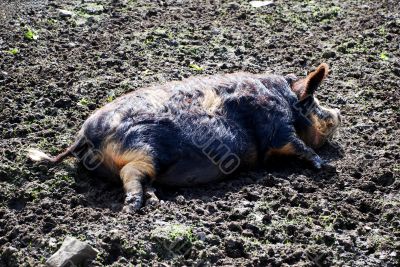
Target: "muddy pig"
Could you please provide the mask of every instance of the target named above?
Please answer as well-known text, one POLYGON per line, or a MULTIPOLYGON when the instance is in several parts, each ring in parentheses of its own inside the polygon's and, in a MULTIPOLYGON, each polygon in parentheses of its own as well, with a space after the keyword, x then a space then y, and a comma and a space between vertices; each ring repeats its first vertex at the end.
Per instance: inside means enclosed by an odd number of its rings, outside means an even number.
MULTIPOLYGON (((29 157, 35 161, 46 161, 50 163, 58 163, 68 156, 75 156, 89 169, 100 175, 121 180, 126 194, 124 210, 130 212, 138 210, 144 204, 144 194, 153 182, 175 186, 192 186, 222 179, 239 170, 250 169, 264 163, 266 159, 275 155, 294 155, 307 161, 319 170, 324 163, 314 150, 319 147, 334 134, 341 121, 339 110, 321 107, 314 95, 319 86, 328 73, 328 65, 323 63, 315 70, 302 79, 292 74, 284 76, 265 74, 238 73, 191 78, 176 82, 139 89, 118 98, 94 112, 84 123, 77 136, 76 142, 64 152, 53 158, 38 150, 29 149, 29 157)), ((148 189, 150 201, 156 200, 155 193, 148 189)))

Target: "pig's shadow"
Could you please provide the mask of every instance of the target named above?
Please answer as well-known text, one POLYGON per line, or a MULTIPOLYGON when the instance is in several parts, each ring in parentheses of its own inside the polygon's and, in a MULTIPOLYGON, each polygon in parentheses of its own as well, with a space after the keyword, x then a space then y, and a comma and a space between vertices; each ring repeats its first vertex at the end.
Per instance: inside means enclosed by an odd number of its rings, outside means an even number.
MULTIPOLYGON (((295 178, 298 175, 304 175, 312 181, 316 183, 322 180, 330 180, 332 183, 337 175, 334 167, 328 168, 321 170, 313 170, 312 167, 303 161, 293 157, 279 157, 272 160, 268 161, 265 167, 251 171, 240 173, 221 182, 217 182, 191 188, 176 188, 163 186, 155 184, 156 194, 160 200, 169 201, 174 201, 178 195, 183 195, 187 200, 194 199, 201 199, 207 202, 215 201, 216 198, 221 198, 228 193, 240 191, 243 187, 258 183, 265 183, 269 186, 274 186, 275 182, 281 179, 288 180, 295 178)), ((76 180, 76 191, 84 196, 84 205, 102 209, 107 209, 118 212, 123 208, 124 194, 121 184, 112 183, 104 179, 96 177, 80 165, 78 168, 78 177, 76 180)), ((343 150, 335 144, 327 144, 317 152, 321 158, 334 166, 334 161, 344 157, 343 150)))
POLYGON ((303 175, 312 183, 318 183, 325 181, 328 185, 334 182, 338 174, 335 167, 335 161, 344 157, 343 149, 334 143, 328 143, 316 152, 321 156, 321 158, 328 163, 327 167, 320 170, 315 170, 306 162, 294 157, 277 157, 268 161, 264 167, 252 171, 242 172, 231 178, 221 182, 217 182, 193 188, 174 188, 162 186, 156 186, 157 192, 157 196, 161 199, 168 201, 176 201, 177 195, 183 195, 186 200, 196 199, 200 199, 206 202, 213 202, 217 199, 223 199, 226 194, 230 192, 237 192, 247 186, 257 186, 260 184, 264 186, 271 187, 275 186, 275 184, 280 183, 284 180, 294 180, 299 175, 303 175))

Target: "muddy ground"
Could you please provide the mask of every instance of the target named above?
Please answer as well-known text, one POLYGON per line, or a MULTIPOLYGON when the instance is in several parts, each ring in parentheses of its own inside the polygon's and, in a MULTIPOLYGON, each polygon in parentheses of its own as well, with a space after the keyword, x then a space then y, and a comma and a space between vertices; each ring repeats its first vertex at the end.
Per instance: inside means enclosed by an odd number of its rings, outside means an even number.
POLYGON ((399 266, 400 258, 400 157, 399 125, 400 121, 400 63, 399 59, 400 7, 396 1, 274 1, 273 5, 257 8, 252 7, 245 1, 173 1, 97 0, 93 1, 31 0, 12 1, 6 0, 0 2, 0 130, 0 266, 39 266, 58 249, 65 237, 70 235, 86 241, 100 252, 92 264, 96 266, 110 265, 117 266, 135 265, 262 266, 298 265, 309 266, 345 265, 352 266, 399 266), (302 162, 292 159, 281 159, 262 169, 240 174, 228 181, 191 189, 157 188, 157 194, 162 201, 160 207, 146 207, 137 214, 129 215, 120 212, 124 196, 121 188, 90 176, 73 158, 56 167, 35 164, 27 160, 24 150, 29 147, 37 147, 55 155, 71 143, 80 126, 92 111, 118 96, 146 85, 198 75, 238 71, 288 73, 303 75, 322 62, 327 62, 331 67, 331 73, 319 92, 320 102, 341 109, 344 120, 341 131, 332 143, 323 147, 318 153, 336 167, 336 171, 315 171, 307 169, 302 162))

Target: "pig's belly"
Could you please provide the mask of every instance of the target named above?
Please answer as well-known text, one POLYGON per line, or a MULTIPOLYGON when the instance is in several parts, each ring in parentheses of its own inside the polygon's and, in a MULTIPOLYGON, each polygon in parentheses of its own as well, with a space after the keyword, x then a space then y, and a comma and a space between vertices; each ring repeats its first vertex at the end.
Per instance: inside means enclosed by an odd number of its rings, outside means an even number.
POLYGON ((205 184, 210 182, 217 181, 222 179, 226 176, 220 169, 219 165, 214 164, 211 160, 204 156, 195 156, 191 155, 184 159, 181 159, 176 163, 169 167, 165 172, 160 174, 155 180, 156 183, 173 186, 178 186, 187 187, 195 185, 205 184))

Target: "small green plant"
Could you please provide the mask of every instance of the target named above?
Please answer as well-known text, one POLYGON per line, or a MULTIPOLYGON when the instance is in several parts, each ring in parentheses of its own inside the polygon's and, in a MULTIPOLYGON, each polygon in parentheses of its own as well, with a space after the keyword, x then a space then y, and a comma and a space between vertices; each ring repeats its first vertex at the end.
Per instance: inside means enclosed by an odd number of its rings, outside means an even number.
POLYGON ((325 229, 330 231, 333 230, 335 224, 337 219, 338 219, 338 215, 336 214, 333 214, 329 215, 320 215, 319 218, 320 223, 325 229))
POLYGON ((384 26, 381 26, 379 29, 379 34, 382 36, 386 36, 387 34, 387 32, 384 26))
POLYGON ((37 201, 41 196, 44 192, 44 188, 40 187, 37 187, 33 188, 28 192, 31 197, 33 201, 37 201))
POLYGON ((54 19, 51 18, 47 20, 47 24, 49 25, 53 25, 57 24, 58 21, 54 19))
POLYGON ((19 49, 18 48, 14 48, 6 51, 4 52, 12 55, 15 55, 19 53, 19 49))
POLYGON ((204 68, 196 64, 190 64, 189 67, 194 70, 197 71, 203 71, 204 69, 204 68))
POLYGON ((89 100, 86 98, 84 97, 78 101, 78 105, 81 106, 87 106, 89 104, 89 100))
POLYGON ((192 232, 192 229, 193 228, 182 225, 176 224, 177 225, 172 225, 167 231, 171 239, 172 238, 174 240, 178 238, 185 237, 191 241, 195 240, 194 239, 192 232))
POLYGON ((154 36, 147 36, 144 42, 146 44, 144 45, 149 45, 155 42, 155 40, 154 36))
POLYGON ((193 245, 193 243, 197 241, 196 237, 193 234, 192 228, 188 226, 180 224, 176 224, 172 225, 167 225, 158 227, 153 230, 150 238, 154 244, 158 255, 164 258, 170 258, 176 255, 185 255, 190 252, 193 245))
POLYGON ((323 22, 328 22, 336 18, 340 13, 342 9, 338 6, 334 6, 332 7, 327 8, 325 7, 314 7, 313 14, 312 14, 315 20, 323 22))
POLYGON ((28 40, 37 40, 39 36, 36 30, 35 30, 31 28, 27 28, 24 34, 24 37, 28 40))
POLYGON ((113 90, 109 92, 106 100, 108 102, 112 102, 115 98, 115 93, 113 90))
POLYGON ((381 52, 379 58, 380 56, 380 59, 385 61, 389 60, 389 56, 387 52, 381 52))

